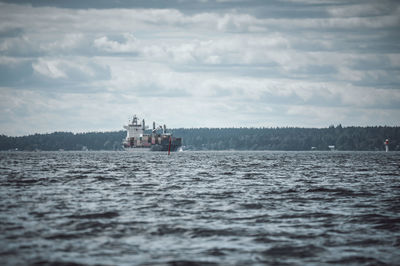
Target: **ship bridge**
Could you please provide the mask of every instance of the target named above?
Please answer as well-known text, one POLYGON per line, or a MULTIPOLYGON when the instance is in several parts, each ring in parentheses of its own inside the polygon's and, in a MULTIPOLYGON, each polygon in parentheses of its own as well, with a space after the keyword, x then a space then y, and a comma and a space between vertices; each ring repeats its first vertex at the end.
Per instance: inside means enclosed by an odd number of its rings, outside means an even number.
POLYGON ((141 124, 137 121, 139 120, 137 116, 135 115, 134 114, 132 121, 128 125, 124 125, 124 129, 128 130, 127 131, 127 139, 133 138, 137 139, 143 136, 145 130, 149 128, 145 125, 145 120, 143 119, 141 124))

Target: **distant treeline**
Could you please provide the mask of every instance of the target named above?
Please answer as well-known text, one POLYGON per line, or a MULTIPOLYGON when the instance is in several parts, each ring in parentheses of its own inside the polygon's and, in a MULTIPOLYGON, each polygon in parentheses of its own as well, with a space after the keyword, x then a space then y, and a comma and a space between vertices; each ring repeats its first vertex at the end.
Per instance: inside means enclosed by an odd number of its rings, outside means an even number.
POLYGON ((56 132, 48 134, 37 134, 19 137, 9 137, 2 135, 0 137, 0 150, 30 150, 28 151, 41 150, 45 151, 64 150, 117 150, 122 148, 122 141, 126 136, 126 132, 122 131, 117 131, 115 132, 101 132, 79 133, 76 134, 68 132, 56 132))
MULTIPOLYGON (((328 150, 330 146, 334 146, 338 150, 346 150, 369 151, 384 150, 384 139, 389 139, 390 150, 400 150, 400 127, 343 127, 339 125, 326 128, 297 128, 293 127, 277 128, 180 128, 171 130, 176 137, 183 137, 184 150, 291 150, 295 151, 304 150, 328 150)), ((126 136, 126 131, 117 131, 113 132, 101 132, 81 133, 57 132, 49 134, 37 134, 20 137, 11 137, 0 135, 0 150, 64 150, 120 150, 122 146, 122 141, 126 136)))

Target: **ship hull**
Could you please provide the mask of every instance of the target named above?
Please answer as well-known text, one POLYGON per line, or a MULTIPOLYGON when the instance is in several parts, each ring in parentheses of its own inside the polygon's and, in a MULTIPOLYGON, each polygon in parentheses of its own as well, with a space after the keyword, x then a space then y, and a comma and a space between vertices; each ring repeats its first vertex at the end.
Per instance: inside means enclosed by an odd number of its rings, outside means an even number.
POLYGON ((171 150, 169 151, 174 152, 178 150, 181 146, 175 145, 171 145, 170 149, 169 150, 169 145, 154 145, 149 149, 152 151, 166 151, 171 150))
POLYGON ((151 151, 151 148, 149 147, 144 148, 132 147, 124 147, 123 149, 124 151, 133 152, 147 152, 151 151))
POLYGON ((126 151, 133 152, 137 152, 162 151, 166 151, 171 150, 169 151, 174 152, 178 150, 181 146, 181 144, 180 143, 174 144, 173 142, 169 148, 169 144, 156 144, 152 145, 149 147, 124 147, 123 149, 126 151))

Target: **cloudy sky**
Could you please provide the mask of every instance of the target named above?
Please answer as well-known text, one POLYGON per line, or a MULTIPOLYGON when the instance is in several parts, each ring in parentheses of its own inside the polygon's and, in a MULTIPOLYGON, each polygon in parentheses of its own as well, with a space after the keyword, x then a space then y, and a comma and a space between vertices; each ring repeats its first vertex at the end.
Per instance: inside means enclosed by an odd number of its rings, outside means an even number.
POLYGON ((304 0, 189 0, 161 1, 93 0, 89 1, 39 0, 35 1, 0 1, 0 133, 13 136, 60 131, 84 132, 121 130, 133 113, 145 118, 150 124, 153 120, 171 127, 275 127, 280 126, 323 127, 340 124, 347 126, 400 125, 400 1, 304 0))

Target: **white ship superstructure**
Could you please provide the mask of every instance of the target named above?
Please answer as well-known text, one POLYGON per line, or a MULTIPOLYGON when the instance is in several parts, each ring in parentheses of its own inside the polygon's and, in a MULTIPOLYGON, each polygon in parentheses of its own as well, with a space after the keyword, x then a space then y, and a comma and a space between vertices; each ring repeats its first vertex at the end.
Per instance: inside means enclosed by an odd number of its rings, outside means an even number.
POLYGON ((130 124, 126 125, 124 125, 124 129, 128 130, 127 131, 127 136, 123 144, 126 147, 146 148, 150 148, 150 143, 149 145, 148 140, 149 136, 144 134, 144 131, 149 128, 145 125, 145 122, 143 118, 142 123, 141 125, 138 121, 138 118, 135 114, 130 124))

